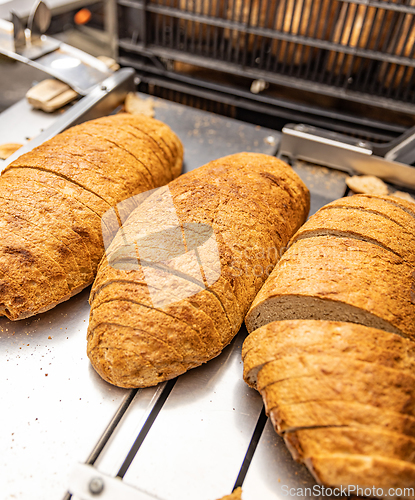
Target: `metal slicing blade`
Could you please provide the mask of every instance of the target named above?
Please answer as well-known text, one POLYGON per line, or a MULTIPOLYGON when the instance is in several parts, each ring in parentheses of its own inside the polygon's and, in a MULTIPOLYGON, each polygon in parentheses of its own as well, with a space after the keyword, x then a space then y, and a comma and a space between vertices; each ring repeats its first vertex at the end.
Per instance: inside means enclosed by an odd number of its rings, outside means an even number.
POLYGON ((33 7, 30 14, 28 21, 28 27, 30 31, 31 35, 31 43, 36 43, 36 41, 40 40, 41 35, 45 33, 50 25, 51 19, 51 12, 48 6, 41 0, 39 0, 33 7))
POLYGON ((16 51, 26 45, 26 40, 24 26, 22 20, 13 12, 11 12, 12 21, 13 27, 13 33, 14 43, 15 49, 16 51))

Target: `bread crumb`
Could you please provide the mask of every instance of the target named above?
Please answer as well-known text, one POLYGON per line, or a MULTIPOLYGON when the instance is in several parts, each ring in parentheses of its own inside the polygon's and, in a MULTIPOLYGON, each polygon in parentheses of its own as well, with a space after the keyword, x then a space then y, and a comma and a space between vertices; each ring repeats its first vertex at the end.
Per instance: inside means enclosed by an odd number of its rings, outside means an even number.
POLYGON ((149 98, 143 99, 134 93, 131 92, 127 94, 125 101, 125 111, 132 114, 139 115, 143 115, 151 117, 155 117, 154 104, 153 99, 149 98))
POLYGON ((390 196, 395 197, 402 199, 415 203, 415 199, 408 193, 399 191, 396 191, 390 196))
POLYGON ((373 176, 353 176, 346 179, 346 183, 349 188, 356 193, 365 194, 384 195, 388 195, 388 187, 382 180, 377 177, 373 176))
POLYGON ((16 143, 6 143, 1 145, 0 146, 0 159, 5 160, 10 156, 16 151, 22 147, 22 144, 16 143))
POLYGON ((241 500, 242 491, 243 490, 239 487, 235 489, 232 494, 228 495, 225 496, 218 500, 241 500))

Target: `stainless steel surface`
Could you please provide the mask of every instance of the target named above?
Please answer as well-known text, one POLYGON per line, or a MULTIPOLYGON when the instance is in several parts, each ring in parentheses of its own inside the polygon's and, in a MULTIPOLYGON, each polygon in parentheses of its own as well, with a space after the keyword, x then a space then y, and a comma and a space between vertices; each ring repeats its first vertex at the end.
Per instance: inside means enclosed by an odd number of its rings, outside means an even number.
MULTIPOLYGON (((115 73, 100 85, 96 86, 89 95, 83 98, 58 118, 54 122, 50 127, 42 131, 42 133, 28 142, 5 161, 0 164, 0 168, 4 168, 15 159, 63 131, 69 127, 90 119, 96 118, 110 113, 124 102, 126 94, 135 89, 134 79, 135 71, 129 68, 125 68, 115 73)), ((7 127, 7 121, 3 120, 3 113, 0 117, 0 130, 7 127)))
POLYGON ((118 473, 136 438, 142 429, 155 405, 159 399, 167 383, 163 383, 158 386, 139 390, 136 395, 120 423, 115 430, 103 451, 98 458, 94 465, 102 473, 114 476, 118 473))
POLYGON ((47 313, 29 319, 16 322, 0 319, 0 377, 2 388, 0 395, 0 406, 2 410, 0 433, 0 498, 40 500, 61 499, 69 484, 69 474, 74 464, 85 461, 107 425, 128 392, 111 386, 103 381, 92 369, 85 352, 85 339, 89 313, 88 297, 89 289, 85 291, 47 313))
POLYGON ((149 432, 124 478, 126 482, 160 498, 168 500, 211 500, 230 493, 236 480, 262 408, 262 400, 258 393, 246 386, 242 379, 241 346, 246 333, 242 331, 219 357, 179 378, 161 411, 149 432))
MULTIPOLYGON (((281 500, 298 496, 294 494, 289 495, 288 490, 292 488, 313 488, 316 483, 309 472, 304 466, 293 461, 289 452, 284 443, 282 438, 276 434, 270 421, 268 420, 260 439, 243 485, 243 500, 281 500)), ((319 495, 315 495, 315 500, 319 500, 319 495)), ((309 494, 303 497, 310 498, 309 494)))
MULTIPOLYGON (((24 47, 25 47, 26 43, 25 30, 22 22, 20 18, 16 14, 12 12, 11 14, 12 18, 12 29, 14 46, 14 50, 17 51, 24 47)), ((11 32, 7 29, 7 33, 11 32)))
POLYGON ((264 127, 255 126, 238 120, 223 117, 212 113, 204 112, 178 104, 155 98, 150 98, 153 99, 156 118, 168 124, 180 138, 184 146, 184 173, 205 164, 212 160, 228 155, 243 151, 265 153, 263 154, 275 155, 278 149, 281 133, 264 127))
POLYGON ((280 147, 280 155, 286 156, 290 158, 303 160, 313 163, 339 169, 354 174, 361 174, 374 175, 394 184, 409 188, 415 188, 415 168, 401 163, 391 161, 373 154, 372 148, 358 140, 353 144, 351 140, 342 135, 304 125, 288 125, 283 128, 283 134, 280 147))
MULTIPOLYGON (((24 145, 39 135, 45 130, 52 126, 61 115, 61 112, 50 113, 46 113, 42 111, 33 109, 25 98, 18 102, 0 114, 0 131, 1 143, 18 143, 24 145)), ((5 165, 5 161, 0 160, 0 169, 5 165)), ((23 148, 19 153, 23 153, 23 148)))
POLYGON ((347 189, 346 178, 349 177, 347 173, 329 168, 312 164, 299 160, 292 160, 292 167, 307 186, 311 194, 310 201, 310 206, 309 217, 323 206, 345 195, 347 189))
MULTIPOLYGON (((48 36, 42 34, 34 44, 23 44, 21 29, 17 32, 19 36, 19 45, 15 45, 14 31, 13 24, 0 19, 0 53, 10 58, 41 70, 66 83, 82 96, 88 94, 96 84, 100 83, 114 73, 102 61, 82 51, 48 36)), ((15 28, 20 28, 15 18, 15 28)))

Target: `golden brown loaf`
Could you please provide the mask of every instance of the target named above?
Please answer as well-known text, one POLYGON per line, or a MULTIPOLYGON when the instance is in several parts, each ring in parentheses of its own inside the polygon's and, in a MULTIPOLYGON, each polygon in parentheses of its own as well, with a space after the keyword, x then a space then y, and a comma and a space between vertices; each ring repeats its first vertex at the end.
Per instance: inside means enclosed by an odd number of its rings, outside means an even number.
MULTIPOLYGON (((112 227, 100 222, 102 215, 122 200, 165 184, 180 174, 182 161, 182 145, 168 127, 157 120, 124 114, 94 120, 72 128, 20 157, 6 168, 0 178, 1 213, 0 218, 0 285, 2 293, 0 313, 13 320, 24 318, 47 310, 77 293, 92 282, 104 251, 103 236, 109 240, 119 224, 112 227)), ((120 217, 127 216, 126 206, 125 213, 119 213, 120 217)))
POLYGON ((415 479, 415 400, 414 381, 415 343, 396 334, 352 323, 315 320, 287 320, 272 322, 260 328, 248 337, 243 350, 245 380, 261 392, 269 416, 277 432, 281 434, 295 459, 306 464, 318 482, 327 486, 354 485, 383 488, 396 486, 409 488, 415 479))
POLYGON ((415 278, 413 264, 415 221, 410 202, 393 198, 369 195, 359 195, 333 202, 322 209, 307 222, 293 238, 291 246, 284 255, 255 299, 246 318, 247 327, 250 332, 269 322, 280 319, 327 319, 353 322, 382 329, 415 339, 415 278))
POLYGON ((218 355, 236 334, 253 299, 278 259, 281 250, 304 221, 309 210, 309 195, 305 186, 289 166, 273 157, 250 153, 241 153, 217 160, 180 177, 144 200, 132 213, 107 250, 91 292, 91 314, 88 335, 88 354, 95 369, 105 380, 122 387, 145 387, 173 377, 218 355))
POLYGON ((415 485, 415 277, 414 268, 415 204, 386 196, 359 195, 338 200, 324 207, 308 220, 292 238, 290 247, 279 262, 255 300, 246 318, 247 327, 251 333, 243 345, 244 379, 249 385, 258 389, 263 397, 267 413, 276 429, 283 437, 294 458, 307 466, 318 482, 330 487, 353 485, 382 488, 384 498, 392 487, 406 488, 415 485))

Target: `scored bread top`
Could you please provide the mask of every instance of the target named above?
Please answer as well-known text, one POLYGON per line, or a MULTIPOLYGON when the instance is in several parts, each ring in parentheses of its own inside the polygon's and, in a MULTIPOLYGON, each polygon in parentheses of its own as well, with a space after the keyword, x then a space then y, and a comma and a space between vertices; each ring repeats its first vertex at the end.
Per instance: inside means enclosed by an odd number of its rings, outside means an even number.
MULTIPOLYGON (((91 282, 104 252, 104 237, 107 242, 119 227, 119 222, 106 218, 101 223, 101 217, 110 209, 126 199, 167 183, 180 173, 182 161, 182 147, 180 141, 167 126, 154 119, 121 115, 90 121, 68 130, 21 157, 7 167, 0 177, 0 199, 4 207, 0 214, 0 227, 4 227, 3 248, 0 252, 0 270, 4 284, 0 312, 13 320, 24 318, 49 309, 83 289, 91 282), (167 141, 171 150, 162 139, 164 133, 168 135, 167 141)), ((126 202, 119 214, 125 219, 135 204, 126 202)))
POLYGON ((319 400, 293 404, 280 404, 270 410, 270 418, 278 433, 290 432, 300 428, 312 428, 332 426, 346 427, 350 426, 359 428, 364 427, 375 429, 384 429, 388 431, 413 437, 415 433, 415 417, 404 414, 384 408, 378 408, 372 405, 364 404, 352 401, 330 400, 319 400))
POLYGON ((414 271, 412 267, 395 254, 375 244, 357 239, 332 236, 321 236, 297 240, 284 255, 255 299, 246 317, 247 328, 250 332, 269 322, 280 319, 328 319, 353 322, 375 327, 410 337, 415 337, 413 327, 415 320, 415 301, 413 297, 414 271))
MULTIPOLYGON (((128 300, 144 305, 148 291, 157 290, 157 297, 153 303, 153 310, 170 314, 178 321, 191 326, 194 333, 201 341, 200 346, 193 345, 193 358, 185 356, 184 361, 198 365, 218 354, 238 332, 247 309, 293 234, 304 221, 308 213, 309 197, 307 189, 290 167, 274 157, 251 153, 242 153, 217 160, 184 175, 147 197, 131 214, 110 245, 102 262, 91 295, 91 310, 90 339, 94 338, 94 310, 98 309, 110 311, 105 321, 109 323, 112 316, 115 323, 131 327, 132 316, 127 318, 109 305, 113 285, 120 301, 123 293, 128 293, 128 300), (220 348, 208 347, 205 316, 210 319, 220 340, 220 348), (196 316, 191 314, 192 308, 199 308, 203 314, 196 316), (140 286, 118 286, 119 282, 140 284, 140 286), (169 288, 174 282, 180 285, 176 292, 169 288), (168 301, 173 300, 177 294, 176 304, 168 301), (146 283, 149 289, 144 292, 146 283)), ((113 337, 111 360, 107 357, 110 347, 107 343, 105 351, 98 342, 88 352, 95 368, 106 380, 123 387, 140 387, 160 382, 160 370, 141 385, 150 372, 141 373, 140 357, 133 368, 133 358, 128 354, 129 344, 123 348, 123 338, 113 337), (129 362, 115 362, 116 351, 129 362), (128 366, 130 374, 117 370, 128 366), (109 362, 115 363, 112 370, 109 362)), ((148 333, 159 334, 157 324, 149 320, 153 312, 140 315, 139 324, 148 333)), ((166 325, 162 327, 177 334, 180 345, 180 327, 166 325)), ((165 379, 171 377, 171 370, 166 370, 165 379)))
POLYGON ((272 322, 260 328, 248 336, 244 343, 242 354, 244 362, 244 379, 250 385, 256 387, 258 373, 264 366, 284 357, 305 354, 325 354, 381 364, 388 367, 401 369, 411 373, 415 373, 415 344, 409 340, 395 334, 357 324, 332 321, 308 320, 286 320, 272 322))

